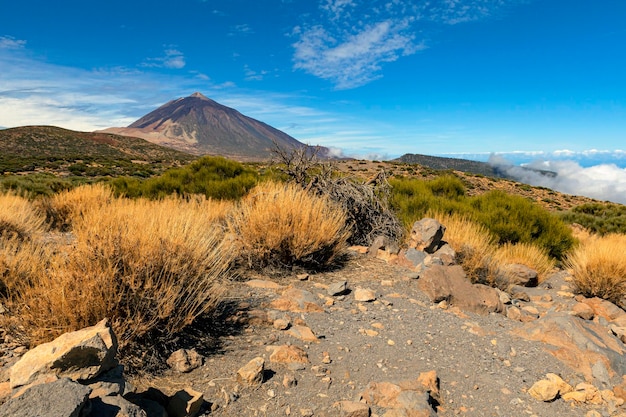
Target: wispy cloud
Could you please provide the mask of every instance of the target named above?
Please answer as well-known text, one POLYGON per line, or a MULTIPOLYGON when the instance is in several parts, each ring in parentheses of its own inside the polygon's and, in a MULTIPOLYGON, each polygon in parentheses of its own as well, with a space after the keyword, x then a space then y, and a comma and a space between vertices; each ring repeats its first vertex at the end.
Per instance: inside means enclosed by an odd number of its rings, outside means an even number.
POLYGON ((293 44, 294 52, 293 59, 295 68, 331 82, 338 89, 348 89, 361 86, 381 77, 384 64, 389 63, 427 48, 427 41, 421 33, 424 25, 451 25, 484 19, 493 16, 507 5, 520 2, 524 0, 434 0, 422 2, 403 0, 320 0, 319 7, 322 17, 315 20, 311 17, 309 21, 293 29, 291 35, 298 39, 293 44))
POLYGON ((186 63, 185 58, 183 53, 177 49, 173 47, 167 47, 164 51, 164 55, 160 57, 152 58, 147 58, 145 62, 141 66, 148 67, 152 67, 174 69, 181 69, 185 67, 186 63))
POLYGON ((254 30, 247 24, 240 24, 238 25, 232 26, 229 33, 228 34, 229 36, 242 35, 249 35, 254 34, 254 30))
POLYGON ((19 49, 25 47, 27 41, 23 40, 15 39, 14 37, 8 36, 0 36, 0 49, 19 49))

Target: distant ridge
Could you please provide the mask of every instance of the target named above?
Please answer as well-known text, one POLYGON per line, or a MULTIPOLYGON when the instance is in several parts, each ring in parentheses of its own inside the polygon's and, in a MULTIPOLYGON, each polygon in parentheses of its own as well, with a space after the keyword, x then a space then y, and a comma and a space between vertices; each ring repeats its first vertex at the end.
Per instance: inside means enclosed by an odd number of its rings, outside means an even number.
POLYGON ((463 172, 483 175, 493 177, 505 177, 501 171, 484 162, 455 158, 439 157, 417 154, 408 153, 398 158, 394 159, 393 162, 416 164, 439 170, 447 170, 449 169, 463 172))
POLYGON ((291 149, 307 146, 287 134, 267 124, 244 115, 234 109, 218 103, 197 92, 188 97, 175 99, 149 113, 125 128, 110 128, 103 131, 122 135, 139 137, 158 144, 198 155, 205 154, 219 155, 242 160, 257 160, 270 158, 276 143, 280 148, 291 149))

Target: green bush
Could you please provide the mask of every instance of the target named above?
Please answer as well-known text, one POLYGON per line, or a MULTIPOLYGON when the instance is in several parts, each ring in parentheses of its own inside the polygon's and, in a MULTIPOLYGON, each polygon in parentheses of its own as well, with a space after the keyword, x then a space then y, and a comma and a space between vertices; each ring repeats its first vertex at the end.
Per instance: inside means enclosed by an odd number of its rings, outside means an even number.
POLYGON ((392 186, 392 206, 406 227, 410 227, 412 223, 434 212, 442 214, 457 214, 480 223, 493 235, 496 242, 500 244, 511 243, 532 243, 544 248, 552 258, 561 259, 574 243, 571 231, 561 219, 538 205, 522 197, 507 194, 501 191, 494 191, 478 196, 469 197, 461 180, 451 175, 446 175, 429 181, 414 179, 394 179, 390 182, 392 186))
POLYGON ((258 182, 258 175, 256 171, 237 162, 220 157, 207 157, 201 158, 182 168, 170 169, 160 176, 142 181, 136 178, 128 177, 115 178, 111 183, 117 193, 132 197, 162 198, 172 194, 184 195, 195 194, 201 194, 209 198, 225 200, 234 200, 240 198, 258 182))
POLYGON ((576 223, 581 225, 590 231, 602 235, 613 233, 617 233, 626 234, 626 206, 612 203, 587 203, 576 207, 567 212, 562 215, 564 220, 569 223, 576 223))

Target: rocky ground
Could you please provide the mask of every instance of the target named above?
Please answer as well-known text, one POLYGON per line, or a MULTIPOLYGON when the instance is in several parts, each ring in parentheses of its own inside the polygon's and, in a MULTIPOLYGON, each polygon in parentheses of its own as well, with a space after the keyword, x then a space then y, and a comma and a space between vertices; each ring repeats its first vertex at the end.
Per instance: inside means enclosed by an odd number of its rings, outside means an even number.
MULTIPOLYGON (((452 286, 442 300, 428 288, 429 272, 439 269, 451 277, 455 274, 455 266, 434 264, 426 270, 414 267, 382 249, 373 257, 354 247, 345 266, 336 271, 271 279, 261 276, 245 276, 230 285, 226 301, 231 307, 223 325, 231 330, 222 335, 216 348, 177 351, 168 361, 170 369, 158 374, 126 375, 126 380, 138 394, 156 388, 169 397, 183 391, 199 394, 195 415, 220 416, 538 416, 626 416, 623 376, 626 372, 623 343, 626 312, 603 300, 574 297, 568 275, 560 270, 537 287, 514 286, 507 294, 490 289, 484 299, 462 286, 471 299, 466 301, 452 286), (497 301, 488 298, 497 293, 497 301)), ((8 399, 21 388, 13 383, 12 365, 23 351, 4 357, 4 399, 8 399)), ((142 414, 135 415, 164 415, 161 411, 142 414)), ((6 415, 6 404, 0 408, 0 415, 6 415)))

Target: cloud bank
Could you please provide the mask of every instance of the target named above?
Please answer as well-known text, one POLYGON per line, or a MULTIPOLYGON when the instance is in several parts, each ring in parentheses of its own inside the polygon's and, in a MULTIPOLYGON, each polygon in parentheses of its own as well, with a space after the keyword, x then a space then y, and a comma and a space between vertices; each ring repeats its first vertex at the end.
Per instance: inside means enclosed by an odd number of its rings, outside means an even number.
POLYGON ((491 165, 500 169, 510 176, 521 182, 536 186, 543 186, 566 194, 581 195, 600 200, 626 204, 626 169, 620 167, 614 163, 603 163, 596 165, 584 167, 574 160, 539 160, 524 166, 538 170, 544 170, 554 172, 556 176, 543 175, 535 171, 516 166, 499 156, 493 154, 489 161, 491 165))
POLYGON ((521 0, 436 0, 425 2, 390 0, 322 0, 319 4, 321 19, 295 27, 292 34, 298 38, 293 45, 294 51, 293 60, 295 69, 304 71, 319 78, 327 80, 334 84, 336 89, 349 89, 359 87, 381 77, 383 65, 427 48, 427 42, 420 33, 426 25, 452 25, 489 18, 510 4, 517 3, 521 0))

